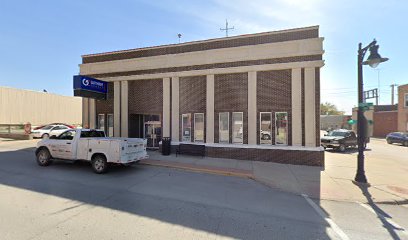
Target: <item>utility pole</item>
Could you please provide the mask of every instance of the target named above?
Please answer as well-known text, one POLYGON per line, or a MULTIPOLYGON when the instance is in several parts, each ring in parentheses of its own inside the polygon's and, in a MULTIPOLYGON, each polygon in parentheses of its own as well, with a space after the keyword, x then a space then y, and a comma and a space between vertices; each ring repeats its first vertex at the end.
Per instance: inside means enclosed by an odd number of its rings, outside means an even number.
POLYGON ((393 106, 394 104, 394 87, 399 86, 396 84, 392 84, 391 86, 390 84, 391 90, 391 102, 393 106))
POLYGON ((225 31, 226 33, 226 37, 228 37, 228 32, 229 30, 233 30, 234 28, 234 26, 231 28, 228 27, 228 22, 226 18, 226 25, 225 29, 221 28, 220 29, 221 31, 225 31))

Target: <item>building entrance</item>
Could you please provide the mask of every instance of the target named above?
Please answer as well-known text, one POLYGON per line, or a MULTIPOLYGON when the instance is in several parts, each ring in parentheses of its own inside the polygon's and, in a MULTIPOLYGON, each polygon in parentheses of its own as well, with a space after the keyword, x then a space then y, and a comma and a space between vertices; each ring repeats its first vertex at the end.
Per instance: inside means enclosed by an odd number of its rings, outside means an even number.
POLYGON ((147 148, 158 148, 162 137, 161 126, 161 115, 134 114, 130 114, 129 119, 129 137, 142 138, 147 139, 147 148))

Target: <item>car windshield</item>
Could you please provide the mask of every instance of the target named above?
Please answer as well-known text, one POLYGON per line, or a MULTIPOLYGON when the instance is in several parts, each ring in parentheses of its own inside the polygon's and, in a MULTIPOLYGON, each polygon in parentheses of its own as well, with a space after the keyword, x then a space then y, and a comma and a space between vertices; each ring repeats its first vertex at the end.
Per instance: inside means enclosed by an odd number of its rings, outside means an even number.
POLYGON ((49 125, 42 128, 44 130, 49 130, 54 127, 53 125, 49 125))
POLYGON ((347 134, 347 132, 341 131, 331 131, 333 132, 329 132, 327 136, 340 136, 345 137, 347 134))

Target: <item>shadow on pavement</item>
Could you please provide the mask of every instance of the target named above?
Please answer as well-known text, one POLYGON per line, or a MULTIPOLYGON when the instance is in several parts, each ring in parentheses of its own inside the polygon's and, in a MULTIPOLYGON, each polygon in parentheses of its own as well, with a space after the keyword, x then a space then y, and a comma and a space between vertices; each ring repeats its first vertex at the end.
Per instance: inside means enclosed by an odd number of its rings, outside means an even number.
POLYGON ((367 203, 372 209, 380 220, 383 225, 382 225, 388 232, 392 238, 392 239, 397 240, 401 239, 396 232, 396 230, 405 230, 400 228, 399 228, 390 223, 387 219, 391 219, 392 217, 384 211, 373 201, 372 196, 369 191, 368 188, 369 188, 367 185, 363 184, 355 183, 360 189, 367 200, 367 203))
MULTIPOLYGON (((327 232, 329 225, 306 203, 302 197, 286 193, 274 192, 263 185, 250 180, 241 179, 235 180, 231 177, 208 175, 196 175, 200 180, 204 179, 201 183, 194 180, 188 181, 170 171, 159 170, 155 171, 144 171, 150 167, 136 165, 132 167, 115 166, 111 168, 108 174, 100 175, 93 173, 90 164, 86 162, 73 162, 55 161, 49 167, 41 167, 36 164, 34 153, 36 148, 27 148, 13 151, 0 152, 0 184, 78 201, 87 204, 100 206, 136 215, 143 216, 174 224, 234 238, 264 238, 268 236, 285 236, 291 238, 298 238, 302 236, 306 239, 331 239, 327 232), (238 204, 240 210, 223 202, 219 199, 227 199, 235 204, 240 199, 244 200, 238 204), (201 195, 210 203, 206 204, 194 202, 196 195, 201 195), (158 192, 168 188, 172 190, 163 197, 158 192), (228 188, 216 187, 219 180, 223 181, 228 188), (245 183, 246 189, 236 185, 238 180, 245 183), (251 190, 258 193, 260 197, 256 198, 251 194, 251 190), (129 190, 143 188, 138 192, 129 190), (294 222, 296 226, 292 229, 294 222)), ((305 186, 318 195, 321 189, 313 183, 320 180, 320 172, 312 169, 306 172, 299 168, 295 167, 290 170, 302 177, 296 181, 311 181, 305 186)), ((184 173, 179 173, 191 177, 193 173, 184 173)), ((285 165, 281 164, 283 169, 285 165)))

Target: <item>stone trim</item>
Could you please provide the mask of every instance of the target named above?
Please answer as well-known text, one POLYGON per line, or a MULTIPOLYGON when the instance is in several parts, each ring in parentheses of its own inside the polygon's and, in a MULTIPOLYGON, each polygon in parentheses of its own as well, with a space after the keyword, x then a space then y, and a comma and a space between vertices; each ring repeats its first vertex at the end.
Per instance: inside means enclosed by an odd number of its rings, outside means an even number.
POLYGON ((98 74, 91 74, 87 76, 97 78, 118 77, 129 76, 150 74, 165 73, 174 72, 189 71, 204 70, 222 68, 227 68, 247 66, 274 64, 284 63, 299 62, 315 61, 322 60, 322 54, 312 55, 300 56, 277 58, 246 61, 229 62, 223 63, 208 64, 188 66, 178 67, 165 68, 151 69, 130 71, 118 72, 113 72, 98 74))

